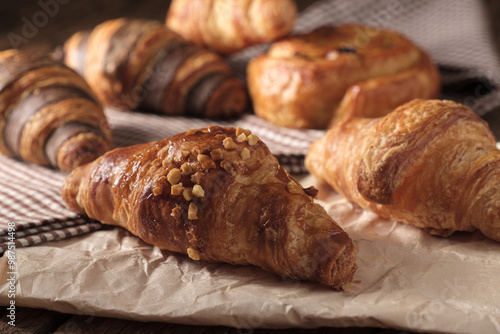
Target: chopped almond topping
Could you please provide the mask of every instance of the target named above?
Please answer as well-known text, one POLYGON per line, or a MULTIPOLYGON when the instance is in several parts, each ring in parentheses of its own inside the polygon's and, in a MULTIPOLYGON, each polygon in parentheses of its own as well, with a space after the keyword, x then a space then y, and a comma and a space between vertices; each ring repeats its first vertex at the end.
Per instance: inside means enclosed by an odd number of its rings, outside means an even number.
POLYGON ((192 194, 197 197, 204 197, 205 195, 204 189, 199 184, 195 184, 197 185, 194 185, 192 190, 192 194))
POLYGON ((153 194, 156 196, 161 195, 163 192, 163 187, 159 186, 155 187, 153 190, 153 194))
POLYGON ((259 137, 255 135, 252 134, 247 137, 248 138, 248 142, 250 146, 252 146, 258 143, 259 139, 259 137))
POLYGON ((223 154, 221 149, 220 148, 216 148, 218 149, 211 150, 210 155, 211 156, 213 160, 218 160, 222 159, 223 154))
POLYGON ((191 164, 187 162, 186 162, 182 164, 180 168, 182 176, 183 175, 190 175, 194 172, 193 168, 191 164))
POLYGON ((230 150, 239 148, 238 147, 238 146, 233 140, 231 137, 226 137, 223 141, 223 145, 226 149, 230 150))
POLYGON ((183 194, 184 188, 182 184, 183 183, 178 183, 180 184, 176 184, 171 187, 171 195, 179 195, 183 194))
POLYGON ((250 151, 247 147, 243 148, 240 154, 241 158, 244 160, 248 159, 249 158, 251 154, 250 155, 250 151))
POLYGON ((188 219, 191 220, 197 220, 198 218, 198 210, 197 206, 193 203, 191 202, 188 209, 188 219))
POLYGON ((194 247, 189 247, 187 250, 187 254, 191 259, 196 261, 200 260, 200 255, 199 251, 193 248, 194 247))
POLYGON ((181 178, 181 172, 179 168, 174 168, 170 170, 167 175, 167 179, 171 185, 174 185, 179 183, 181 178))
POLYGON ((189 135, 197 134, 195 133, 201 132, 201 129, 191 129, 187 131, 186 134, 186 135, 190 136, 189 135))
POLYGON ((237 140, 236 138, 237 142, 243 142, 247 141, 247 137, 245 133, 241 133, 237 138, 237 140))
POLYGON ((183 196, 186 201, 188 201, 192 200, 193 196, 193 188, 189 187, 186 187, 183 191, 183 196))
POLYGON ((211 168, 215 168, 216 166, 213 160, 208 156, 204 154, 198 154, 197 156, 197 160, 201 163, 202 167, 202 168, 206 169, 211 168))
POLYGON ((191 175, 191 182, 193 182, 195 184, 199 184, 201 180, 201 179, 203 176, 204 175, 203 172, 199 171, 191 175))
POLYGON ((181 217, 181 208, 177 206, 173 209, 172 208, 171 216, 175 218, 176 219, 180 219, 181 217))
POLYGON ((236 130, 236 136, 238 136, 242 134, 243 133, 247 136, 249 136, 251 133, 251 131, 246 129, 242 129, 242 128, 238 126, 236 130))

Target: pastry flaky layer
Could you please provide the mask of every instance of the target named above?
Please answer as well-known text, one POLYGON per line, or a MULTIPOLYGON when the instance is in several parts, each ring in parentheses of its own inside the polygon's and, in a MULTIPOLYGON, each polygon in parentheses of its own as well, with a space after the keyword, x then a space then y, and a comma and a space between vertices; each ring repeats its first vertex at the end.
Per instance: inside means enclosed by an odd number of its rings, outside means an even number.
POLYGON ((403 222, 428 230, 431 234, 447 236, 456 231, 473 231, 479 228, 487 237, 500 241, 500 152, 496 147, 494 136, 485 122, 466 106, 450 101, 428 100, 415 100, 399 107, 385 117, 373 119, 361 118, 349 120, 332 127, 324 137, 313 144, 306 158, 306 165, 309 171, 319 179, 326 182, 346 198, 384 217, 403 222))
POLYGON ((428 55, 403 36, 396 32, 355 25, 343 25, 336 27, 322 27, 307 34, 282 39, 272 44, 268 52, 250 61, 247 71, 248 85, 255 112, 259 116, 279 125, 296 128, 327 128, 343 119, 355 117, 376 117, 385 115, 398 106, 417 98, 428 99, 437 97, 440 90, 440 77, 436 67, 428 55))
POLYGON ((241 114, 247 107, 247 96, 246 89, 241 81, 234 76, 230 68, 220 56, 213 52, 199 47, 182 39, 179 35, 166 28, 163 23, 151 20, 129 19, 121 18, 103 22, 92 30, 79 32, 70 37, 64 45, 64 62, 82 74, 96 93, 103 104, 122 110, 149 110, 171 115, 187 115, 201 117, 228 117, 241 114))
POLYGON ((12 49, 0 52, 0 153, 44 166, 51 166, 65 171, 69 171, 80 165, 93 160, 111 148, 112 144, 111 132, 101 106, 91 89, 82 77, 66 66, 42 55, 12 49))
POLYGON ((247 130, 216 127, 192 130, 161 141, 113 150, 94 162, 75 170, 68 176, 61 194, 70 208, 85 214, 104 223, 122 226, 148 243, 170 251, 186 254, 194 260, 258 266, 288 278, 317 281, 339 290, 349 285, 356 269, 354 245, 349 237, 313 198, 317 191, 313 188, 305 189, 280 166, 265 144, 247 130))
POLYGON ((176 32, 186 39, 200 46, 210 48, 220 53, 225 54, 233 53, 251 45, 271 41, 284 36, 292 30, 297 13, 297 9, 294 0, 173 0, 170 5, 166 20, 167 27, 176 32))

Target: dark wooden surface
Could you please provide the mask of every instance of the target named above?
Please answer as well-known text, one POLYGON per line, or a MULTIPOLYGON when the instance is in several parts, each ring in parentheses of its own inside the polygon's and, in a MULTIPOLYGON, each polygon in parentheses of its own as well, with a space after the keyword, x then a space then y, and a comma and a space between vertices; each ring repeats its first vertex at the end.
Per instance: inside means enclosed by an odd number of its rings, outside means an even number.
MULTIPOLYGON (((47 22, 39 21, 38 27, 27 36, 22 33, 26 21, 33 23, 36 18, 43 19, 43 15, 37 13, 46 10, 40 6, 40 2, 24 0, 12 1, 1 0, 0 9, 0 50, 11 48, 14 35, 25 38, 19 48, 35 49, 49 51, 61 43, 69 36, 76 31, 90 28, 107 19, 125 16, 164 20, 170 0, 63 0, 43 0, 44 3, 57 2, 58 8, 53 7, 47 18, 47 22)), ((147 323, 82 315, 73 315, 44 310, 16 307, 16 327, 9 326, 5 307, 0 307, 0 333, 188 333, 253 333, 257 334, 280 333, 305 334, 327 333, 392 334, 410 332, 393 329, 367 328, 331 328, 271 330, 267 329, 243 329, 224 327, 192 326, 167 323, 147 323)), ((497 32, 495 36, 496 41, 500 42, 500 0, 482 0, 487 3, 492 20, 492 29, 497 32)), ((496 136, 500 141, 500 109, 487 114, 484 118, 489 124, 496 136)), ((296 0, 300 10, 308 6, 314 0, 296 0)))
POLYGON ((128 334, 157 333, 190 334, 399 334, 411 334, 410 332, 392 329, 352 327, 348 328, 325 328, 303 329, 298 328, 288 329, 265 329, 235 328, 220 326, 191 326, 166 323, 142 322, 89 316, 85 315, 73 315, 37 309, 23 308, 16 308, 16 318, 15 327, 8 324, 9 319, 5 315, 6 311, 4 307, 0 311, 0 333, 6 334, 23 333, 57 333, 92 334, 97 333, 110 334, 121 333, 128 334))

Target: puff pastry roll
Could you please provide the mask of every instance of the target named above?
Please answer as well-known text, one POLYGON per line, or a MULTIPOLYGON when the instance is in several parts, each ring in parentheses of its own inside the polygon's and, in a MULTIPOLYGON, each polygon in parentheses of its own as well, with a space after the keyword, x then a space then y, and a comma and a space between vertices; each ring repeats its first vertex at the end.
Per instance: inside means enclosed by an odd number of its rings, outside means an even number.
POLYGON ((167 27, 181 35, 185 39, 203 47, 208 47, 220 53, 225 54, 233 53, 251 45, 275 40, 289 33, 293 27, 297 13, 296 4, 291 0, 173 0, 170 5, 166 20, 167 27))
POLYGON ((306 159, 306 166, 313 175, 329 184, 338 192, 349 200, 384 217, 420 227, 436 235, 447 236, 456 231, 473 231, 479 228, 487 237, 500 241, 500 152, 496 147, 495 139, 487 124, 471 110, 465 106, 451 101, 427 100, 415 100, 399 107, 385 117, 372 119, 360 118, 340 123, 329 130, 325 137, 312 144, 306 159))
POLYGON ((0 152, 8 156, 17 158, 44 166, 52 166, 68 172, 77 166, 93 160, 111 148, 112 144, 111 132, 102 108, 84 79, 68 67, 47 57, 13 49, 0 52, 0 152))
POLYGON ((436 98, 440 90, 440 77, 437 69, 427 54, 402 35, 392 31, 354 25, 343 25, 338 27, 322 27, 307 34, 283 39, 272 44, 268 52, 251 60, 247 69, 248 86, 256 114, 278 125, 295 128, 327 128, 342 119, 354 117, 376 117, 385 115, 398 106, 415 98, 436 98))
POLYGON ((194 260, 258 266, 284 277, 316 281, 340 290, 349 284, 356 269, 354 245, 349 237, 313 198, 317 191, 313 188, 304 188, 280 166, 265 144, 247 130, 229 128, 211 127, 206 129, 192 130, 161 141, 113 150, 92 163, 76 169, 68 176, 61 194, 70 208, 107 224, 122 226, 148 243, 170 251, 186 254, 194 260))
POLYGON ((68 39, 64 46, 64 59, 67 65, 75 69, 85 77, 98 96, 102 103, 120 110, 146 110, 155 111, 169 115, 188 115, 202 117, 227 117, 240 114, 245 110, 247 102, 246 89, 241 81, 234 76, 231 70, 221 57, 213 52, 203 49, 183 40, 180 36, 168 29, 159 21, 120 18, 104 22, 89 32, 78 32, 68 39))

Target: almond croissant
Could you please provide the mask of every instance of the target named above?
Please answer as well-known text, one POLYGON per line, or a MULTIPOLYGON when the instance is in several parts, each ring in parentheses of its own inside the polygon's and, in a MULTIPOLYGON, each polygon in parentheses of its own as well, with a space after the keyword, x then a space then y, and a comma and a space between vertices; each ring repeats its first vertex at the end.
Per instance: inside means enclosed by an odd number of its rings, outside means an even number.
POLYGON ((265 144, 247 130, 216 127, 206 129, 192 130, 161 141, 116 149, 93 162, 75 170, 68 176, 61 194, 70 208, 83 213, 104 223, 122 226, 145 241, 162 249, 187 254, 191 259, 244 265, 252 264, 289 278, 317 281, 338 289, 346 287, 351 281, 356 268, 354 245, 349 237, 313 198, 316 192, 314 188, 305 189, 280 166, 265 144))
POLYGON ((306 165, 309 171, 319 179, 326 182, 347 199, 384 217, 420 227, 435 235, 447 236, 456 231, 473 231, 478 229, 488 237, 500 241, 500 152, 497 148, 494 136, 485 122, 466 106, 449 101, 429 100, 415 100, 399 107, 385 117, 373 119, 359 118, 341 123, 330 129, 325 137, 312 144, 306 159, 306 165))
POLYGON ((93 160, 111 148, 112 144, 111 131, 101 106, 88 85, 82 77, 66 66, 42 55, 12 49, 0 52, 0 153, 45 166, 51 166, 66 171, 93 160))

